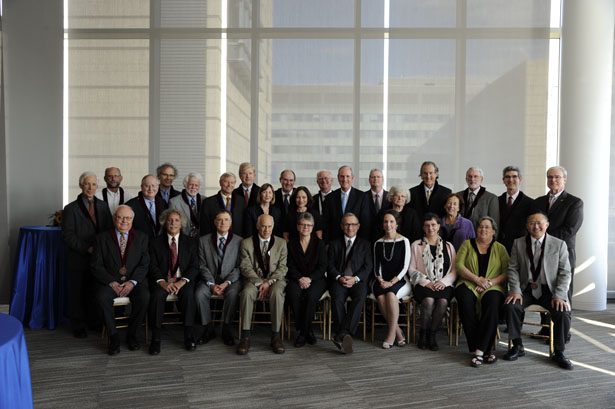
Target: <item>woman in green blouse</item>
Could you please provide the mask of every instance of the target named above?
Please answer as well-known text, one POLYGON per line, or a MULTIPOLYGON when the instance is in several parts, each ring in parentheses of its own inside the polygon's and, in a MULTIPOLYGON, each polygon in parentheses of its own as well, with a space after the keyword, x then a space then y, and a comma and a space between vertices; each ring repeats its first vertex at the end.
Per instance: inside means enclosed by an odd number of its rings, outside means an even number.
POLYGON ((490 364, 498 360, 492 352, 492 347, 497 328, 499 311, 504 299, 507 267, 509 256, 505 247, 494 239, 497 228, 496 222, 490 217, 486 216, 480 219, 477 230, 477 238, 464 241, 457 254, 456 265, 459 279, 456 286, 455 295, 458 302, 460 316, 466 336, 470 352, 474 354, 471 360, 471 366, 480 367, 484 363, 490 364))

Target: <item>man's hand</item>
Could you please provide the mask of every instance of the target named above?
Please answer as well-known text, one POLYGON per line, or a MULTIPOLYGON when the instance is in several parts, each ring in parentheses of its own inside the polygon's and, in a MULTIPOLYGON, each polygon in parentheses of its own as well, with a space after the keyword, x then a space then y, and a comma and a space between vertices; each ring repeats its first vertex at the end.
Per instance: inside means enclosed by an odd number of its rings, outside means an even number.
POLYGON ((171 294, 176 295, 179 291, 186 283, 186 281, 182 279, 180 279, 176 281, 168 284, 167 291, 171 294))
POLYGON ((570 311, 570 307, 566 301, 562 299, 557 298, 553 298, 552 301, 552 306, 554 310, 562 312, 566 311, 570 311))
POLYGON ((270 286, 268 282, 269 281, 263 281, 263 282, 259 287, 259 294, 258 298, 260 301, 264 301, 268 299, 269 298, 270 286))
POLYGON ((347 288, 351 288, 356 282, 356 280, 354 276, 341 276, 339 280, 343 287, 347 288))
POLYGON ((211 289, 214 295, 219 296, 223 296, 223 295, 225 291, 228 287, 229 285, 227 281, 224 282, 220 284, 215 284, 211 286, 211 289))
POLYGON ((301 289, 305 289, 304 290, 310 287, 311 283, 311 278, 307 277, 302 277, 298 279, 298 283, 301 289))
POLYGON ((111 282, 109 285, 113 290, 118 297, 122 296, 120 295, 122 288, 120 284, 118 282, 114 281, 115 282, 111 282))
POLYGON ((126 281, 125 283, 121 284, 120 285, 121 288, 119 296, 121 297, 125 297, 128 296, 134 287, 134 284, 130 281, 126 281))
POLYGON ((168 286, 168 282, 164 280, 160 280, 162 281, 158 281, 158 284, 167 292, 169 292, 168 286))
POLYGON ((511 304, 509 303, 515 304, 518 299, 520 303, 521 306, 523 301, 522 299, 522 295, 518 293, 510 293, 506 298, 504 302, 506 303, 504 304, 511 304))

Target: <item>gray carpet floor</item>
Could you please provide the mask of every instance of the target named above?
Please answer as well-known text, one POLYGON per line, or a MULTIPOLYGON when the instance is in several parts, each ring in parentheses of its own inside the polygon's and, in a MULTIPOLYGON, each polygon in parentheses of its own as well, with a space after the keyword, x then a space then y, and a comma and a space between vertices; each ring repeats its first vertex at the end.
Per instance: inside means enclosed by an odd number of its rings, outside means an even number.
MULTIPOLYGON (((566 351, 577 367, 572 371, 559 370, 547 357, 548 347, 538 340, 524 339, 527 355, 515 362, 500 360, 493 365, 474 368, 469 366, 470 357, 463 335, 458 347, 449 346, 443 330, 438 338, 442 350, 435 352, 418 350, 414 345, 384 351, 380 347, 384 332, 377 332, 377 344, 356 340, 353 355, 341 355, 330 341, 319 340, 318 345, 294 348, 291 341, 285 343, 287 349, 284 355, 274 355, 268 347, 269 333, 265 327, 254 330, 251 352, 246 356, 237 356, 233 348, 223 345, 219 337, 191 353, 182 348, 183 330, 171 325, 163 330, 162 354, 155 357, 148 355, 146 344, 137 352, 129 351, 123 340, 121 353, 113 357, 107 356, 104 341, 99 334, 90 333, 86 340, 74 339, 67 328, 34 330, 25 330, 30 361, 34 403, 36 408, 336 408, 455 407, 462 408, 598 408, 615 407, 615 304, 609 303, 607 311, 597 312, 574 311, 572 339, 566 351)), ((505 340, 501 340, 497 353, 500 359, 506 348, 505 340)))

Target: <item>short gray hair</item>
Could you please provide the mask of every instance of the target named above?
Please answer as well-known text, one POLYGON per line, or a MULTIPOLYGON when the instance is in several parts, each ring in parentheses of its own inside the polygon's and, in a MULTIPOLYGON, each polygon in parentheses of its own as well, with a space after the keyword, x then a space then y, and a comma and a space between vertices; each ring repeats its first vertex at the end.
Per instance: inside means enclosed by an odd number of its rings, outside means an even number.
POLYGON ((486 220, 490 221, 491 224, 493 229, 497 232, 498 228, 496 221, 493 218, 489 216, 484 216, 480 218, 477 224, 477 228, 482 222, 482 221, 486 220))
POLYGON ((226 172, 220 175, 219 181, 220 183, 223 179, 231 177, 237 180, 236 176, 231 172, 226 172))
POLYGON ((172 208, 174 209, 167 209, 163 211, 159 218, 159 222, 163 227, 166 231, 166 227, 168 217, 172 214, 176 214, 180 217, 181 223, 182 228, 185 228, 187 224, 187 220, 186 217, 182 211, 176 208, 172 208))
POLYGON ((473 166, 471 168, 470 166, 466 172, 466 176, 469 171, 475 171, 479 172, 480 176, 484 178, 483 170, 479 167, 473 166))
POLYGON ((203 178, 201 174, 199 173, 194 172, 190 172, 184 177, 183 182, 184 187, 187 187, 188 182, 190 178, 194 178, 198 180, 201 185, 203 182, 203 178))
POLYGON ((522 177, 521 172, 519 167, 511 165, 510 165, 508 166, 507 166, 503 169, 502 176, 505 177, 507 172, 513 172, 511 171, 517 172, 518 177, 520 178, 522 177))
POLYGON ((120 204, 116 209, 113 215, 115 217, 117 213, 120 209, 126 209, 130 210, 131 213, 133 218, 134 218, 135 214, 133 209, 129 206, 125 204, 120 204))
POLYGON ((567 178, 567 172, 565 168, 561 166, 557 165, 558 166, 553 166, 548 169, 547 171, 547 175, 548 177, 548 173, 553 170, 560 170, 562 173, 564 178, 567 178))
POLYGON ((387 194, 387 201, 391 202, 391 204, 394 200, 394 196, 395 196, 401 193, 405 195, 406 199, 405 203, 408 203, 410 199, 410 195, 409 191, 400 188, 396 186, 392 186, 387 194))
POLYGON ((178 171, 176 167, 173 164, 166 162, 157 167, 156 172, 158 178, 160 177, 164 169, 169 168, 169 167, 173 169, 175 177, 177 177, 178 173, 178 171))
POLYGON ((90 177, 92 176, 96 178, 96 182, 98 185, 98 180, 97 176, 94 172, 90 171, 84 171, 79 177, 79 186, 82 186, 85 178, 90 177))

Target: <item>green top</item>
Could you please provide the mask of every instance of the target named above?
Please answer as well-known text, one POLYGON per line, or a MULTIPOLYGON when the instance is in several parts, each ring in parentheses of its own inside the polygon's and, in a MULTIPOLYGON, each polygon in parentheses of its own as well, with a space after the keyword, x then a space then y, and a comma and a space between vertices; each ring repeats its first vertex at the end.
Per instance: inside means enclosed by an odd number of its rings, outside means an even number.
MULTIPOLYGON (((475 291, 476 284, 461 277, 461 271, 466 268, 477 276, 479 270, 477 253, 473 247, 470 240, 465 240, 462 244, 457 253, 456 262, 456 268, 458 272, 458 280, 456 286, 464 284, 474 293, 476 297, 480 300, 487 291, 495 290, 505 294, 505 288, 501 285, 494 285, 480 294, 475 291)), ((487 270, 485 276, 488 279, 493 279, 502 274, 506 276, 509 256, 505 247, 500 243, 496 241, 492 244, 491 248, 487 270)))

